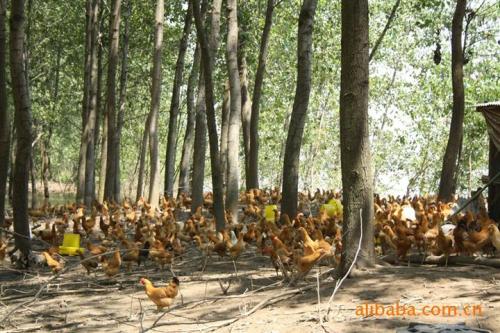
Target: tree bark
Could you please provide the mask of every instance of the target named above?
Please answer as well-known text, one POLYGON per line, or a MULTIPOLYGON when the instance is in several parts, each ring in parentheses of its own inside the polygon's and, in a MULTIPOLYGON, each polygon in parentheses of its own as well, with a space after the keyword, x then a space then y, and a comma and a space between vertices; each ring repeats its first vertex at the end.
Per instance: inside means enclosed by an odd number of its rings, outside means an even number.
POLYGON ((157 4, 155 16, 155 35, 153 57, 152 84, 152 99, 151 103, 149 135, 150 157, 150 177, 149 202, 153 207, 157 207, 159 202, 160 182, 160 166, 158 152, 158 138, 157 127, 161 96, 162 60, 163 32, 164 10, 164 0, 157 0, 157 4))
POLYGON ((283 171, 282 206, 281 207, 282 213, 285 213, 292 217, 296 216, 297 210, 298 188, 299 164, 300 152, 305 122, 308 108, 311 85, 312 37, 315 11, 316 10, 317 0, 304 0, 300 11, 298 33, 297 60, 297 81, 296 92, 290 122, 284 158, 283 171))
POLYGON ((7 102, 6 77, 6 25, 6 0, 0 0, 0 227, 3 227, 5 215, 5 203, 9 165, 10 149, 10 123, 7 102))
POLYGON ((189 181, 191 160, 193 156, 194 130, 196 118, 195 101, 195 90, 198 80, 199 73, 201 52, 197 43, 194 55, 192 69, 188 80, 187 93, 187 119, 181 158, 179 175, 178 196, 182 193, 189 193, 191 188, 189 181))
POLYGON ((401 0, 397 0, 392 8, 391 12, 384 28, 374 45, 374 46, 369 55, 369 61, 371 61, 376 53, 383 39, 395 17, 395 14, 400 4, 401 0))
POLYGON ((240 78, 241 92, 241 113, 244 153, 245 175, 245 185, 247 190, 252 188, 252 183, 250 177, 249 165, 250 149, 250 136, 251 114, 251 101, 248 89, 248 70, 245 52, 243 43, 241 43, 238 52, 238 62, 240 78))
POLYGON ((258 65, 255 77, 255 83, 253 93, 253 97, 251 114, 250 133, 249 171, 248 179, 250 184, 246 187, 255 188, 259 188, 259 165, 258 161, 259 147, 259 135, 258 131, 260 107, 260 100, 266 65, 269 46, 269 37, 272 25, 273 12, 274 10, 276 0, 268 0, 267 5, 265 23, 261 38, 258 65))
POLYGON ((218 30, 215 36, 214 29, 214 25, 219 27, 220 12, 219 0, 215 0, 212 15, 212 26, 210 44, 207 40, 203 26, 202 17, 199 7, 199 0, 193 0, 193 9, 197 31, 197 37, 200 44, 202 56, 202 61, 205 85, 205 97, 208 129, 209 133, 210 153, 212 173, 213 201, 213 208, 217 231, 221 231, 225 226, 225 220, 223 196, 222 175, 221 173, 216 121, 214 106, 212 72, 212 59, 215 54, 216 46, 218 46, 218 30))
POLYGON ((227 172, 226 203, 226 208, 232 215, 234 223, 237 223, 238 217, 239 181, 239 157, 241 113, 241 105, 242 105, 240 80, 238 66, 238 31, 237 8, 237 0, 227 0, 227 16, 228 22, 227 45, 227 60, 229 77, 230 93, 230 107, 228 135, 227 172))
POLYGON ((77 185, 76 202, 79 203, 83 202, 85 191, 85 173, 86 153, 87 145, 84 143, 85 139, 85 128, 87 124, 88 111, 90 91, 91 54, 92 38, 92 30, 93 6, 92 4, 93 0, 86 0, 86 25, 84 64, 84 77, 83 88, 82 111, 82 136, 80 148, 78 169, 77 178, 77 185))
POLYGON ((50 146, 50 142, 52 134, 52 128, 49 128, 47 133, 42 139, 40 143, 41 157, 42 163, 41 172, 41 176, 43 184, 44 190, 44 197, 47 202, 50 196, 49 190, 50 168, 50 160, 49 156, 50 146))
POLYGON ((228 143, 229 115, 230 115, 230 93, 229 80, 226 80, 224 87, 224 91, 222 108, 221 131, 220 149, 221 161, 221 171, 223 179, 223 189, 226 189, 227 181, 227 165, 228 143))
POLYGON ((31 115, 31 107, 26 79, 24 62, 23 58, 24 46, 24 0, 12 0, 10 24, 10 63, 13 97, 14 97, 15 113, 14 119, 16 130, 17 140, 16 155, 14 171, 13 206, 14 231, 21 236, 15 236, 15 245, 22 253, 26 257, 30 254, 31 248, 28 208, 28 196, 29 166, 31 154, 31 146, 32 142, 31 133, 32 118, 31 115))
MULTIPOLYGON (((106 169, 107 165, 108 131, 108 113, 100 106, 97 108, 102 116, 102 130, 101 141, 100 162, 99 183, 98 196, 98 200, 101 204, 104 201, 105 191, 106 169)), ((101 104, 102 79, 102 74, 103 70, 102 65, 102 47, 99 47, 99 89, 98 104, 101 104)))
POLYGON ((108 201, 116 201, 119 199, 114 196, 115 192, 116 174, 116 111, 116 75, 119 53, 119 36, 120 20, 121 0, 115 0, 114 3, 112 15, 110 17, 109 40, 110 44, 109 49, 109 57, 107 79, 107 98, 106 109, 108 121, 107 140, 107 160, 106 169, 105 192, 104 199, 108 201))
POLYGON ((120 78, 119 106, 119 110, 117 118, 115 145, 114 149, 115 151, 115 174, 114 197, 118 202, 121 198, 121 177, 120 179, 121 172, 120 161, 121 135, 123 126, 127 91, 128 58, 129 36, 129 23, 131 12, 131 1, 125 1, 126 12, 124 19, 125 25, 124 30, 123 41, 122 56, 120 78))
POLYGON ((99 37, 99 0, 93 0, 92 21, 91 19, 92 31, 91 58, 91 71, 89 80, 90 84, 88 112, 87 123, 85 129, 85 142, 87 146, 86 151, 85 174, 85 184, 84 203, 88 210, 91 206, 92 202, 95 198, 95 130, 97 119, 97 97, 98 75, 98 47, 97 41, 99 37))
POLYGON ((466 5, 466 0, 458 0, 452 22, 452 34, 451 38, 452 60, 452 69, 453 109, 448 142, 443 160, 439 189, 438 200, 445 201, 451 201, 456 191, 456 183, 459 161, 459 153, 462 145, 464 110, 464 103, 463 64, 462 40, 463 20, 465 15, 466 5))
MULTIPOLYGON (((197 110, 196 116, 195 135, 193 159, 192 192, 192 203, 191 207, 192 211, 203 204, 203 192, 205 168, 206 142, 207 131, 206 108, 205 77, 204 70, 200 70, 200 75, 198 85, 197 110)), ((210 45, 209 47, 211 54, 216 54, 219 44, 220 20, 220 13, 222 4, 222 0, 214 0, 212 7, 212 14, 210 18, 210 23, 211 27, 210 34, 210 45), (216 43, 216 47, 213 47, 212 43, 216 43)), ((207 5, 203 1, 201 16, 203 21, 203 12, 207 5)), ((200 48, 201 55, 201 60, 205 56, 200 48)))
POLYGON ((369 37, 368 0, 342 0, 341 54, 340 124, 341 161, 343 198, 343 225, 346 229, 343 233, 343 248, 339 274, 345 274, 353 261, 359 244, 361 229, 361 215, 362 221, 363 234, 360 253, 356 263, 358 267, 369 266, 373 264, 375 259, 373 237, 373 176, 371 163, 368 118, 369 74, 369 37))
POLYGON ((186 53, 188 44, 189 35, 191 31, 192 19, 192 5, 188 0, 188 6, 185 18, 183 33, 179 44, 179 48, 175 72, 171 102, 170 107, 170 114, 168 128, 165 174, 164 187, 165 194, 172 198, 174 183, 175 173, 176 147, 178 131, 178 120, 179 110, 180 90, 182 83, 186 53))

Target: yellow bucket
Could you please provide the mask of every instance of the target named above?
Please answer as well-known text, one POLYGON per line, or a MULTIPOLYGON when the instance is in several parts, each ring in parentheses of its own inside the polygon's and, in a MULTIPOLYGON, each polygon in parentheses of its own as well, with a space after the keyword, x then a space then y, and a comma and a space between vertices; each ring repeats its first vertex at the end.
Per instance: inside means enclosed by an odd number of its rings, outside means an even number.
POLYGON ((326 204, 322 205, 321 209, 326 211, 327 215, 330 217, 334 217, 336 216, 341 217, 343 213, 343 207, 340 201, 336 199, 332 199, 326 204))
POLYGON ((61 254, 73 256, 74 255, 78 255, 79 250, 80 251, 84 252, 84 248, 80 248, 80 235, 78 234, 66 233, 68 234, 64 234, 63 244, 59 248, 59 253, 61 254))
POLYGON ((275 218, 275 215, 274 210, 277 210, 277 205, 266 205, 265 208, 265 216, 266 220, 270 222, 274 222, 275 218))

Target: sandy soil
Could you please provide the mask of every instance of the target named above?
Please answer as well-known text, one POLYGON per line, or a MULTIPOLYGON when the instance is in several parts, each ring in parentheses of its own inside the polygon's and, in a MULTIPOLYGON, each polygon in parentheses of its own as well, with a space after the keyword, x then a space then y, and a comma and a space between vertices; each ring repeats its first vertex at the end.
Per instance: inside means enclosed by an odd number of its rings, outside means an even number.
POLYGON ((471 326, 500 331, 500 270, 483 266, 442 267, 428 266, 378 267, 372 270, 358 271, 345 281, 335 297, 330 314, 326 319, 327 303, 336 283, 325 273, 320 283, 322 326, 319 321, 316 276, 318 269, 324 273, 329 268, 325 266, 313 269, 305 280, 292 287, 277 278, 268 258, 255 254, 255 248, 250 246, 237 263, 238 273, 236 278, 232 262, 227 259, 210 258, 205 273, 199 272, 204 260, 194 248, 189 249, 183 259, 178 259, 172 267, 181 282, 181 294, 169 311, 157 313, 154 304, 149 301, 138 281, 142 277, 147 277, 157 285, 164 285, 172 276, 169 270, 158 271, 150 261, 145 267, 134 267, 132 273, 122 272, 116 279, 108 280, 101 271, 88 277, 76 258, 67 258, 66 267, 73 267, 55 279, 47 267, 26 273, 17 272, 5 266, 0 268, 0 320, 13 309, 17 310, 0 324, 0 331, 6 332, 139 332, 143 329, 153 332, 334 332, 393 332, 396 327, 407 326, 409 322, 455 323, 464 322, 471 326), (393 304, 397 302, 420 308, 425 304, 461 306, 465 304, 481 305, 481 315, 476 317, 406 316, 392 317, 356 316, 356 307, 364 303, 393 304), (35 301, 32 296, 52 278, 53 279, 35 301), (219 282, 225 284, 231 281, 227 295, 223 295, 219 282), (250 310, 262 302, 264 306, 250 314, 250 310), (300 292, 292 292, 300 288, 310 289, 300 292), (287 296, 275 298, 285 292, 289 292, 287 296))

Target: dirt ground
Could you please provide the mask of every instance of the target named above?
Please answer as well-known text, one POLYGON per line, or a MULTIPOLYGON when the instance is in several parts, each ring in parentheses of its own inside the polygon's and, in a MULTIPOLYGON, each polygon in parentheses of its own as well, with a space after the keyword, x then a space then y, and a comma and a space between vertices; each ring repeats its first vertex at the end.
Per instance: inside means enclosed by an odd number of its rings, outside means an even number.
POLYGON ((204 260, 195 248, 190 248, 182 259, 177 259, 172 268, 180 280, 180 294, 169 311, 158 313, 153 303, 149 301, 138 281, 142 277, 147 277, 157 286, 166 284, 172 277, 170 270, 158 271, 150 261, 145 267, 134 267, 131 273, 123 272, 111 281, 100 270, 88 277, 76 258, 67 258, 66 267, 72 267, 56 279, 47 268, 40 267, 30 272, 18 272, 4 265, 0 267, 0 321, 12 311, 16 311, 0 324, 0 331, 5 332, 199 332, 354 332, 394 332, 397 327, 406 326, 411 322, 440 323, 453 323, 464 322, 470 326, 500 332, 500 270, 479 265, 447 267, 425 266, 378 266, 372 270, 358 271, 344 282, 333 300, 330 313, 327 317, 328 301, 336 283, 329 275, 327 266, 315 267, 305 280, 292 287, 277 278, 268 258, 256 254, 254 247, 250 246, 237 262, 238 276, 235 276, 233 264, 229 259, 209 258, 205 272, 199 272, 204 260), (398 302, 420 309, 425 305, 444 305, 461 307, 465 304, 480 305, 481 315, 468 317, 414 316, 381 317, 356 315, 356 307, 366 303, 394 304, 398 302), (319 316, 316 275, 319 270, 323 273, 320 283, 321 307, 319 316), (37 298, 32 297, 51 279, 53 279, 37 298), (220 285, 226 286, 231 281, 225 296, 220 285), (323 324, 318 321, 321 316, 323 324))

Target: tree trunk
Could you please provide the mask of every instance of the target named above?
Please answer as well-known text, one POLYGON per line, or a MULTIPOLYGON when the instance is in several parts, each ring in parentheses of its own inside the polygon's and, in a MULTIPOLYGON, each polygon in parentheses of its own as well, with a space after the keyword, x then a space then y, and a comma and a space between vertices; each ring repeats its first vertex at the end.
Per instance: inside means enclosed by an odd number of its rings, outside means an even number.
POLYGON ((0 0, 0 227, 3 227, 5 215, 5 203, 9 165, 10 145, 10 123, 7 104, 6 75, 6 28, 5 24, 6 20, 6 0, 0 0))
POLYGON ((198 84, 198 93, 196 105, 195 135, 194 140, 193 166, 192 183, 192 200, 191 211, 194 213, 197 207, 203 206, 203 196, 204 180, 205 166, 206 144, 207 127, 206 120, 205 91, 205 83, 203 70, 201 69, 198 84))
POLYGON ((304 0, 300 11, 298 32, 297 61, 297 81, 296 92, 290 122, 284 158, 283 171, 282 206, 281 207, 282 213, 286 213, 291 217, 296 216, 297 210, 298 188, 299 164, 300 152, 304 128, 307 112, 311 87, 312 38, 315 10, 316 10, 317 0, 304 0))
POLYGON ((101 143, 100 160, 99 183, 98 196, 98 200, 101 204, 104 200, 107 160, 107 149, 108 145, 107 141, 108 137, 108 115, 106 111, 101 106, 102 76, 103 69, 102 66, 102 47, 99 47, 99 79, 98 83, 99 87, 98 102, 99 106, 98 109, 102 117, 102 130, 101 143))
POLYGON ((15 108, 15 115, 14 119, 17 137, 17 143, 14 173, 13 204, 14 231, 21 236, 15 236, 15 246, 27 257, 31 250, 30 232, 28 210, 28 196, 29 166, 31 154, 31 146, 32 142, 31 133, 32 118, 31 117, 31 107, 25 73, 25 67, 23 59, 24 43, 24 0, 12 0, 10 24, 10 63, 12 86, 15 108))
POLYGON ((196 117, 195 108, 195 95, 194 91, 197 84, 197 80, 199 73, 201 52, 197 43, 194 55, 192 69, 188 80, 187 93, 187 118, 186 127, 182 151, 182 155, 180 165, 179 181, 178 190, 178 196, 182 193, 190 193, 190 185, 189 181, 190 167, 193 154, 194 134, 194 130, 196 117))
POLYGON ((77 204, 83 202, 85 191, 85 174, 86 152, 87 146, 85 143, 85 138, 84 134, 87 121, 89 101, 90 91, 91 54, 92 38, 92 30, 93 6, 92 4, 93 0, 86 0, 86 27, 84 63, 84 77, 83 88, 82 111, 82 136, 79 157, 76 200, 77 204))
POLYGON ((91 19, 92 31, 91 58, 90 89, 87 123, 85 129, 86 152, 85 173, 85 185, 84 204, 89 210, 95 197, 95 131, 97 115, 97 97, 98 75, 98 45, 97 41, 99 37, 99 0, 93 0, 92 21, 91 19))
POLYGON ((189 1, 185 19, 183 33, 180 41, 177 61, 176 65, 170 109, 170 114, 168 128, 165 174, 164 189, 164 193, 170 197, 173 197, 176 151, 176 146, 178 131, 178 123, 180 91, 182 83, 186 52, 187 50, 189 35, 191 31, 192 19, 192 6, 189 1))
POLYGON ((131 13, 131 4, 129 0, 125 4, 127 13, 124 17, 125 25, 123 39, 122 57, 120 79, 119 111, 117 121, 115 144, 115 176, 114 197, 118 202, 121 198, 121 181, 120 177, 121 173, 120 161, 121 135, 123 126, 126 100, 127 86, 128 62, 129 31, 129 21, 131 13))
POLYGON ((361 228, 361 215, 362 219, 363 234, 360 254, 357 260, 357 267, 373 265, 375 259, 373 237, 373 179, 369 136, 368 115, 369 75, 369 41, 368 0, 342 0, 341 54, 340 124, 341 162, 344 213, 343 218, 343 250, 339 274, 345 274, 353 261, 359 244, 361 228))
POLYGON ((115 192, 116 172, 116 147, 115 143, 116 139, 116 74, 118 62, 119 40, 120 14, 121 4, 121 0, 115 0, 114 3, 112 15, 110 16, 109 39, 109 57, 107 79, 107 88, 106 111, 108 120, 107 141, 107 153, 106 174, 104 199, 108 201, 116 201, 119 199, 114 197, 115 192))
POLYGON ((220 165, 220 160, 216 120, 214 107, 212 69, 213 58, 218 45, 218 31, 214 32, 220 24, 220 4, 219 0, 215 0, 212 12, 212 26, 210 44, 207 40, 203 26, 202 16, 200 13, 199 0, 193 0, 193 9, 197 31, 197 37, 201 48, 203 69, 205 85, 205 96, 208 130, 209 134, 210 152, 212 175, 213 201, 213 208, 217 231, 221 231, 225 226, 225 217, 223 195, 222 177, 220 165))
POLYGON ((241 114, 242 124, 243 140, 244 150, 245 172, 245 180, 246 190, 251 189, 252 183, 250 177, 249 165, 250 149, 250 135, 251 113, 251 100, 249 96, 248 85, 248 71, 245 52, 243 48, 243 43, 240 43, 240 47, 238 51, 238 62, 240 78, 241 90, 241 114))
POLYGON ((451 122, 448 142, 443 160, 443 164, 439 188, 438 200, 447 202, 452 200, 456 190, 456 183, 459 161, 459 153, 462 144, 463 130, 464 108, 463 62, 462 41, 463 20, 465 15, 466 5, 466 0, 458 0, 452 22, 452 34, 451 38, 452 60, 452 77, 453 103, 452 118, 451 122))
MULTIPOLYGON (((206 96, 205 91, 205 79, 204 70, 200 70, 200 74, 198 86, 197 109, 194 146, 193 164, 192 187, 192 203, 191 207, 192 211, 203 204, 203 193, 205 166, 206 142, 207 125, 205 100, 206 96)), ((222 4, 222 0, 214 0, 212 6, 210 42, 210 51, 215 55, 219 45, 220 17, 220 12, 222 4), (211 44, 216 44, 215 46, 211 44)), ((207 5, 205 0, 202 4, 201 15, 202 22, 207 5)), ((200 48, 201 55, 201 60, 205 56, 200 48)))
POLYGON ((226 208, 232 215, 234 223, 237 223, 238 217, 239 181, 239 157, 241 113, 241 105, 242 105, 240 80, 238 66, 238 31, 237 8, 237 0, 227 0, 228 31, 227 36, 227 60, 229 77, 230 93, 230 107, 228 135, 227 172, 226 203, 226 208))
POLYGON ((144 177, 145 173, 146 155, 149 143, 149 137, 150 117, 150 113, 146 120, 145 124, 145 128, 144 128, 142 141, 140 149, 139 162, 138 181, 137 185, 136 198, 136 202, 143 196, 144 192, 144 177))
POLYGON ((221 171, 223 179, 223 189, 226 189, 227 181, 227 165, 228 143, 229 115, 230 113, 230 93, 229 80, 226 80, 224 87, 224 92, 222 108, 221 131, 220 149, 221 161, 221 171))
POLYGON ((161 69, 162 59, 163 30, 164 12, 164 0, 157 0, 157 4, 155 16, 155 36, 153 58, 152 85, 152 93, 150 125, 149 130, 150 162, 150 179, 149 202, 153 207, 157 207, 159 202, 160 182, 160 166, 158 152, 158 137, 157 128, 159 108, 160 108, 162 68, 161 69))
POLYGON ((40 145, 42 165, 41 169, 41 176, 43 184, 44 192, 44 197, 46 201, 48 200, 50 195, 49 190, 50 168, 50 160, 49 156, 50 146, 50 142, 52 134, 52 128, 49 128, 47 133, 41 141, 40 145))
POLYGON ((258 130, 260 107, 260 100, 266 65, 269 42, 269 37, 272 25, 273 10, 274 10, 276 0, 268 0, 267 5, 265 24, 262 34, 260 45, 259 58, 258 65, 255 77, 255 83, 253 93, 253 97, 251 114, 250 135, 249 171, 249 176, 247 177, 249 181, 247 187, 254 188, 259 188, 259 167, 258 163, 259 145, 259 137, 258 130))

